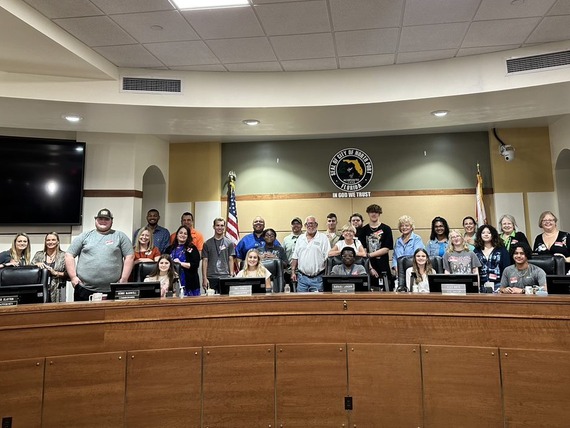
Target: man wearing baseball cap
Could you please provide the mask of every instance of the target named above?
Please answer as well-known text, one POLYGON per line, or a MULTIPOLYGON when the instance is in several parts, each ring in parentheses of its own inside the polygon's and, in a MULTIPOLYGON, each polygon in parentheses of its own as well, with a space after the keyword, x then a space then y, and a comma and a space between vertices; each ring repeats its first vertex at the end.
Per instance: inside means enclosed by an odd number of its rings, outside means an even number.
POLYGON ((291 276, 291 266, 290 268, 293 253, 298 238, 302 233, 302 220, 298 217, 294 217, 291 222, 291 227, 292 233, 284 238, 283 243, 283 247, 285 250, 287 257, 289 263, 284 273, 285 282, 292 285, 291 276))
POLYGON ((65 256, 66 268, 74 288, 74 301, 89 301, 89 296, 96 292, 106 293, 110 292, 110 283, 117 282, 127 282, 134 263, 134 252, 131 242, 125 233, 112 229, 113 221, 113 215, 109 209, 103 207, 95 217, 95 229, 84 232, 75 238, 67 250, 65 256), (75 260, 76 256, 78 259, 76 267, 75 260))

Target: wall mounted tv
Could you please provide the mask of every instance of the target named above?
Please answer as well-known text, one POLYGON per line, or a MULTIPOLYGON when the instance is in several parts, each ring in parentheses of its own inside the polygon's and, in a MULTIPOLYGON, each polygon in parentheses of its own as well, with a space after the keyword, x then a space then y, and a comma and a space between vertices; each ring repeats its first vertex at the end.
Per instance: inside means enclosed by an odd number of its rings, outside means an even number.
POLYGON ((85 143, 67 140, 0 136, 0 190, 2 205, 0 212, 0 226, 15 225, 80 225, 82 221, 82 206, 85 158, 85 143))

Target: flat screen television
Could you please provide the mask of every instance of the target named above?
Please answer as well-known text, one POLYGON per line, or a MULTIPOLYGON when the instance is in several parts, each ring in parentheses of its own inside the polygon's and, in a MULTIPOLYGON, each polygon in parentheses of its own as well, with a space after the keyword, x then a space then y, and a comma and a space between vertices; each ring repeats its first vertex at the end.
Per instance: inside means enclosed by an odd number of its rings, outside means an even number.
POLYGON ((43 303, 47 302, 47 291, 43 284, 25 284, 21 285, 14 285, 0 286, 0 306, 11 304, 13 304, 10 298, 9 302, 7 298, 12 297, 16 297, 17 304, 28 304, 43 303))
POLYGON ((323 275, 323 292, 332 292, 334 285, 340 293, 340 289, 347 285, 354 285, 354 292, 366 292, 370 291, 367 275, 360 275, 356 276, 352 275, 323 275), (338 284, 340 286, 335 286, 338 284))
POLYGON ((0 212, 0 225, 80 225, 82 221, 82 208, 85 158, 85 143, 67 140, 0 136, 0 185, 3 208, 0 212))
POLYGON ((548 294, 570 294, 570 275, 546 275, 547 283, 547 288, 548 294))
POLYGON ((150 281, 146 282, 136 282, 110 283, 111 291, 108 296, 108 300, 132 300, 152 298, 160 298, 161 294, 161 286, 159 281, 150 281))
POLYGON ((252 286, 252 294, 266 294, 268 290, 265 287, 265 277, 247 277, 243 278, 231 277, 229 278, 220 278, 220 294, 225 295, 230 294, 230 287, 237 286, 252 286))
POLYGON ((430 293, 457 294, 463 294, 462 290, 464 285, 465 294, 480 293, 478 282, 478 275, 474 274, 433 274, 428 276, 428 280, 430 291, 430 293), (453 292, 455 290, 458 292, 453 292))

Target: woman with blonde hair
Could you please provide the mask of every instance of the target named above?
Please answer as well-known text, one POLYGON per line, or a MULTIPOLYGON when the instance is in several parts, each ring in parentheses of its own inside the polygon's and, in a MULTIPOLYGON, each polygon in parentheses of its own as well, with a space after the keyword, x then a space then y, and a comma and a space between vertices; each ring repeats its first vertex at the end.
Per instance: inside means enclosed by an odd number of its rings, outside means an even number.
POLYGON ((61 250, 59 235, 55 232, 49 232, 44 239, 44 250, 36 252, 30 263, 48 270, 50 277, 49 285, 50 299, 51 302, 66 302, 65 290, 67 278, 67 274, 65 264, 65 252, 61 250))
POLYGON ((18 233, 15 237, 12 244, 11 249, 0 253, 0 268, 11 266, 23 266, 30 265, 31 261, 31 254, 29 239, 28 235, 24 233, 18 233))
POLYGON ((558 255, 565 258, 566 270, 570 269, 570 237, 568 232, 560 231, 557 226, 558 218, 550 211, 544 211, 539 218, 539 226, 543 231, 542 233, 536 236, 533 247, 533 252, 540 254, 545 254, 558 255))
POLYGON ((409 215, 402 215, 398 221, 398 228, 401 234, 401 235, 396 241, 394 248, 392 260, 392 269, 397 275, 397 267, 398 259, 402 257, 410 257, 414 255, 417 249, 425 248, 424 244, 420 236, 414 233, 414 221, 409 215))
POLYGON ((265 278, 266 289, 271 289, 271 283, 270 279, 271 273, 265 268, 261 262, 261 258, 259 253, 257 249, 250 249, 246 254, 243 267, 238 273, 236 277, 240 278, 241 277, 261 277, 265 278))
POLYGON ((451 230, 449 236, 450 244, 443 258, 444 272, 447 274, 478 274, 478 269, 481 265, 481 264, 477 256, 471 251, 462 234, 456 230, 451 230))
POLYGON ((151 229, 147 227, 142 227, 144 228, 140 228, 135 239, 134 250, 134 263, 137 264, 143 262, 151 262, 158 261, 160 254, 160 250, 154 246, 153 239, 153 233, 151 229))
POLYGON ((343 238, 336 243, 329 252, 327 256, 339 256, 343 248, 350 247, 354 249, 356 256, 361 257, 366 257, 366 251, 359 239, 355 237, 356 233, 356 228, 351 224, 345 224, 341 230, 341 234, 343 238))

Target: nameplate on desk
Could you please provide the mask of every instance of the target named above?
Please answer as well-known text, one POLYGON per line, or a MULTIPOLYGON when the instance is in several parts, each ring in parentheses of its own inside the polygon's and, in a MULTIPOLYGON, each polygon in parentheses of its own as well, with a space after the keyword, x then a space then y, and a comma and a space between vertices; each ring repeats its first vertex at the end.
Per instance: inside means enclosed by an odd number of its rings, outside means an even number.
POLYGON ((466 295, 466 288, 465 284, 441 284, 441 290, 442 294, 449 295, 466 295))
POLYGON ((355 293, 355 284, 353 283, 332 283, 332 290, 331 288, 332 293, 355 293))
POLYGON ((115 300, 138 300, 140 296, 140 290, 116 290, 115 295, 115 300))
POLYGON ((0 297, 0 306, 14 306, 18 305, 18 296, 16 295, 14 296, 4 296, 0 297))
POLYGON ((233 285, 229 287, 229 296, 252 296, 252 285, 233 285))

